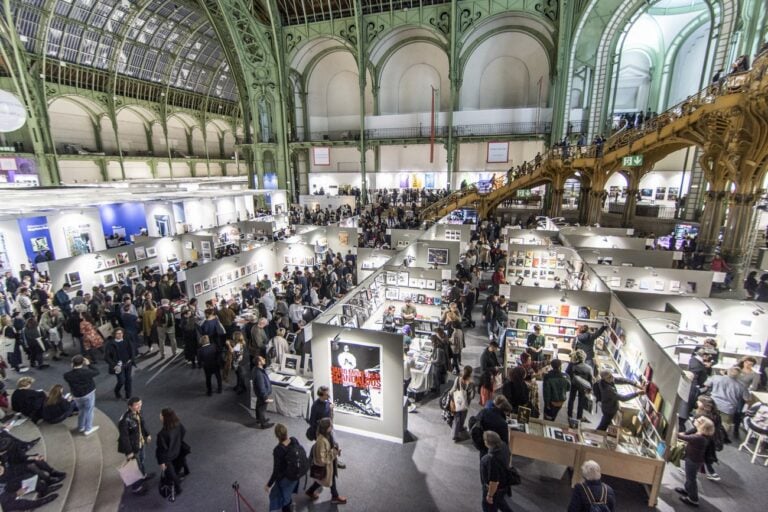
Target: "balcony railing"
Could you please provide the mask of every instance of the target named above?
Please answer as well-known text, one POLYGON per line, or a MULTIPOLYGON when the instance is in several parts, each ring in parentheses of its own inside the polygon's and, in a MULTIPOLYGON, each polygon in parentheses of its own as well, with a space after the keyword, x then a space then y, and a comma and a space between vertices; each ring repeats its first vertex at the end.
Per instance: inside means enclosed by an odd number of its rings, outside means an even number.
MULTIPOLYGON (((459 125, 453 126, 453 136, 460 137, 485 136, 532 135, 542 135, 551 133, 552 122, 515 122, 510 123, 459 125)), ((393 128, 375 128, 365 130, 365 138, 370 139, 407 139, 420 138, 427 139, 431 137, 430 126, 420 126, 393 128)), ((360 130, 333 130, 310 132, 308 140, 313 142, 322 141, 355 141, 360 139, 360 130)), ((447 137, 450 128, 446 126, 437 126, 434 133, 435 137, 447 137)), ((299 135, 292 142, 305 142, 304 138, 299 135)))

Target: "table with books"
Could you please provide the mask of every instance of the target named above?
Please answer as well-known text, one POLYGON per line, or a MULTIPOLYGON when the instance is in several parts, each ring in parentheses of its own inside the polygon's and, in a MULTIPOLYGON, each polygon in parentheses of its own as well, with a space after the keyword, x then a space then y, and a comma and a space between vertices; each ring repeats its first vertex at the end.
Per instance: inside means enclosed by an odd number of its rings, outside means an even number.
POLYGON ((586 460, 594 460, 600 465, 603 475, 608 475, 644 484, 648 493, 648 506, 655 507, 661 483, 665 461, 658 453, 648 451, 632 443, 632 436, 626 434, 618 427, 609 428, 609 433, 570 427, 568 425, 535 419, 531 419, 526 423, 518 423, 517 418, 509 421, 509 447, 512 454, 540 461, 566 466, 572 468, 572 486, 582 481, 580 467, 586 460))

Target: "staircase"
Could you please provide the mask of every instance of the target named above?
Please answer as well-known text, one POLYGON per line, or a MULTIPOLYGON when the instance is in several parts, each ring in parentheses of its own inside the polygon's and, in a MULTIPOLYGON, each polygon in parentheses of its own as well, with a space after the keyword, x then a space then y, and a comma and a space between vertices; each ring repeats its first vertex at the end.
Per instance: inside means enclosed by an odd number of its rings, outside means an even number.
POLYGON ((62 483, 62 488, 57 491, 58 499, 36 510, 42 512, 116 512, 120 507, 124 486, 115 468, 123 461, 123 456, 116 452, 118 432, 113 422, 103 413, 96 408, 94 416, 94 424, 100 427, 97 432, 86 437, 77 432, 77 416, 72 416, 62 423, 54 425, 42 423, 36 425, 29 420, 9 432, 20 439, 27 441, 40 437, 40 442, 31 449, 29 453, 38 453, 44 456, 49 464, 56 469, 67 473, 67 477, 62 483))
MULTIPOLYGON (((718 91, 708 87, 634 129, 621 130, 610 137, 602 146, 602 155, 593 145, 576 154, 570 151, 570 157, 563 157, 558 147, 548 152, 538 168, 530 174, 518 178, 486 195, 482 194, 474 187, 458 191, 425 209, 421 214, 421 220, 436 220, 456 209, 469 205, 477 207, 480 218, 484 217, 516 190, 537 185, 560 176, 563 180, 578 170, 603 177, 622 168, 622 158, 630 155, 643 154, 646 164, 653 163, 678 150, 695 145, 693 140, 699 137, 691 134, 692 127, 697 124, 708 127, 707 133, 725 133, 728 129, 728 120, 721 113, 744 107, 748 97, 754 97, 753 93, 759 89, 764 91, 767 81, 762 77, 768 66, 768 54, 756 60, 751 71, 729 75, 718 91)), ((698 178, 701 172, 697 161, 694 167, 698 178)))

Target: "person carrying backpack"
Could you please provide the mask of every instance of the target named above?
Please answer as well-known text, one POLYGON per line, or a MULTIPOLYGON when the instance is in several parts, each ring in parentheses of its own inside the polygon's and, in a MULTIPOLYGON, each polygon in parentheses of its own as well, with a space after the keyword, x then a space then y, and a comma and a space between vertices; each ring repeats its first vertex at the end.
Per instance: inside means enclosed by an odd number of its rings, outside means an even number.
POLYGON ((483 495, 482 508, 483 512, 493 512, 500 511, 509 512, 513 511, 505 499, 511 485, 510 476, 510 454, 508 445, 496 432, 489 430, 483 433, 483 441, 489 452, 480 459, 480 476, 483 488, 483 495))
POLYGON ((269 511, 277 511, 290 512, 292 508, 292 495, 298 492, 300 478, 306 477, 310 466, 309 459, 306 451, 295 437, 289 437, 287 427, 282 424, 276 424, 273 431, 279 442, 273 450, 273 469, 269 480, 265 486, 265 490, 269 495, 269 511))
POLYGON ((601 469, 597 462, 588 459, 581 467, 581 473, 584 481, 573 487, 571 499, 568 507, 567 512, 614 512, 616 505, 615 495, 613 489, 606 484, 601 482, 601 469))

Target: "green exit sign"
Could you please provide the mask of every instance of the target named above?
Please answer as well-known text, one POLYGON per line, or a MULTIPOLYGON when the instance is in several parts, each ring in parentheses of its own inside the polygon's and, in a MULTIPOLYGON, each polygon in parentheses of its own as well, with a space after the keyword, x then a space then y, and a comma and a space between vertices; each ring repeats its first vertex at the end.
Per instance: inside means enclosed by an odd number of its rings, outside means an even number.
POLYGON ((623 157, 622 161, 622 165, 626 167, 637 167, 643 165, 643 155, 631 155, 623 157))

